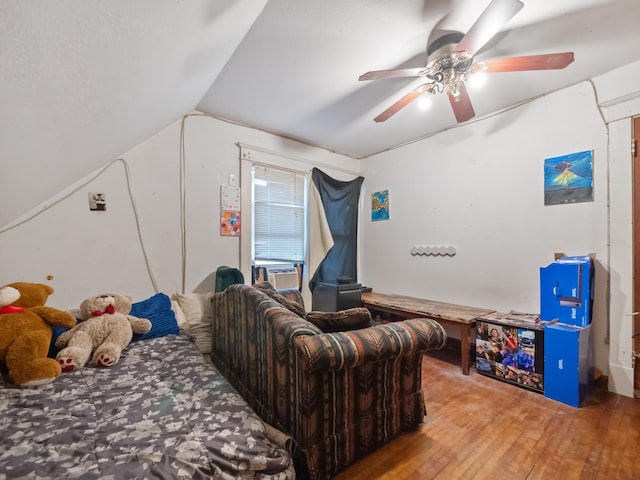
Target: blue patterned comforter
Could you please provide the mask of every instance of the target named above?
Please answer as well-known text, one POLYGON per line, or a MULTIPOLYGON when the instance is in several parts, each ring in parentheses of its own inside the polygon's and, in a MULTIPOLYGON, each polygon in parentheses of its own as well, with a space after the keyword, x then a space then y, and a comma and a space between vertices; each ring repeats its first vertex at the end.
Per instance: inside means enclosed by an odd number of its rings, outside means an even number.
POLYGON ((61 376, 51 384, 31 389, 17 388, 4 379, 0 384, 0 480, 20 478, 31 479, 191 479, 291 479, 295 477, 292 459, 286 449, 278 445, 270 431, 224 378, 198 351, 186 336, 170 335, 165 337, 135 342, 128 346, 117 365, 107 369, 90 366, 61 376))

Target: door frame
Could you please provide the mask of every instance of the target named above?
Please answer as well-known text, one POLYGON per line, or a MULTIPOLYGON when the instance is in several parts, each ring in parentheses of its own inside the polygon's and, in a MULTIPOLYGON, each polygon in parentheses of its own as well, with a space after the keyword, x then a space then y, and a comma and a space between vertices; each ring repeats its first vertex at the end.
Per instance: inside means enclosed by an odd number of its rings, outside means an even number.
POLYGON ((635 313, 640 311, 640 163, 640 159, 638 151, 638 139, 640 139, 640 116, 633 118, 632 133, 632 173, 633 185, 632 190, 633 194, 632 199, 632 232, 633 237, 632 241, 633 285, 633 317, 632 344, 634 359, 633 365, 634 369, 634 397, 640 397, 640 358, 636 357, 640 352, 640 315, 635 313))

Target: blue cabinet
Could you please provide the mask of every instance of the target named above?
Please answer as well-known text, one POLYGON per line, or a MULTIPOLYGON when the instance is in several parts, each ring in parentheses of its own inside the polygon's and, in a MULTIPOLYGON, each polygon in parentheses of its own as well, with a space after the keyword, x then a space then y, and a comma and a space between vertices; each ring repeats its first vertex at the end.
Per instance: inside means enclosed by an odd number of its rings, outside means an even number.
POLYGON ((592 384, 594 364, 593 360, 592 337, 592 325, 583 328, 565 324, 555 323, 544 326, 545 360, 545 382, 544 393, 546 397, 556 400, 578 408, 583 402, 589 392, 592 384))

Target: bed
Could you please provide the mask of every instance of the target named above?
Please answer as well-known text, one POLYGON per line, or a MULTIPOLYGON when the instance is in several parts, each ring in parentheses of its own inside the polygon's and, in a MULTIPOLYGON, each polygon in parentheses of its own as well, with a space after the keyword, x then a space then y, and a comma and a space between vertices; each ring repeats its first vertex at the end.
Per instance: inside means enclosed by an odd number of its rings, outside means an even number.
POLYGON ((50 384, 31 389, 14 387, 5 377, 0 385, 0 480, 17 478, 40 479, 44 478, 121 479, 183 478, 196 479, 291 479, 295 477, 291 456, 287 449, 289 439, 262 422, 224 378, 196 347, 188 334, 182 332, 132 342, 125 350, 118 364, 108 369, 91 366, 64 374, 50 384))

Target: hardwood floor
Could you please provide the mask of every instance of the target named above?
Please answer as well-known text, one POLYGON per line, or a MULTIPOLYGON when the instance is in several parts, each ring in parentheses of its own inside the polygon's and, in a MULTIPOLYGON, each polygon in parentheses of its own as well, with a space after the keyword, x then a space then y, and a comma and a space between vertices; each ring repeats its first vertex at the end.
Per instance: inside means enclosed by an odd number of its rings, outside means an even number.
POLYGON ((469 377, 462 375, 458 363, 460 355, 445 350, 423 360, 423 383, 428 414, 418 431, 405 434, 343 471, 335 480, 414 479, 507 479, 511 480, 640 479, 640 401, 594 389, 583 406, 577 409, 535 393, 477 374, 472 367, 469 377))

